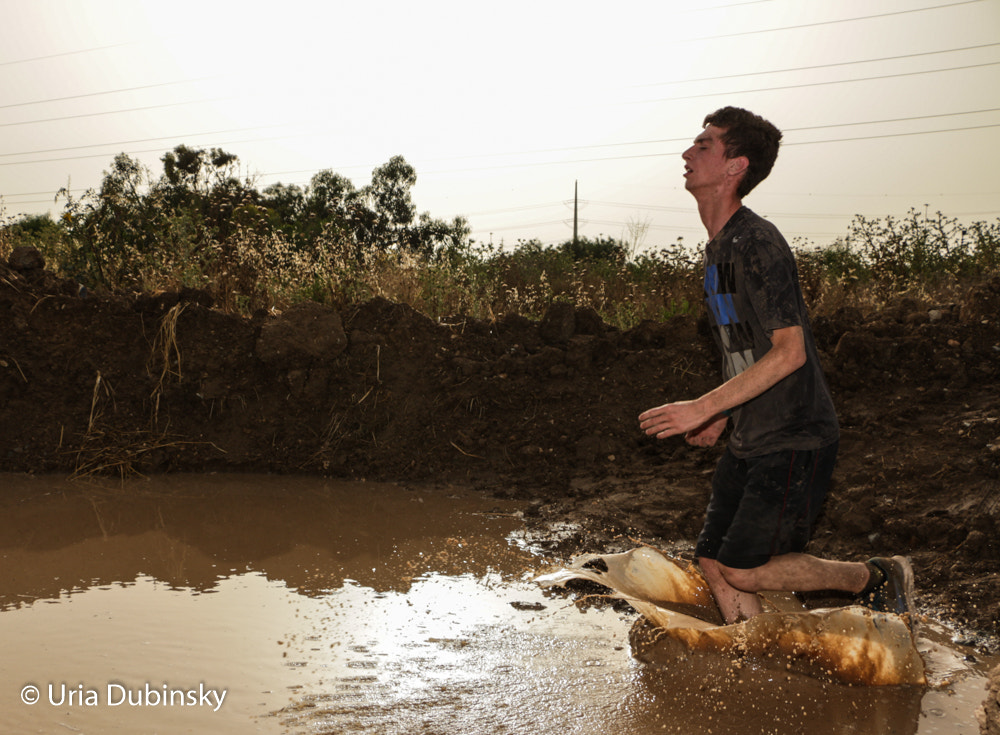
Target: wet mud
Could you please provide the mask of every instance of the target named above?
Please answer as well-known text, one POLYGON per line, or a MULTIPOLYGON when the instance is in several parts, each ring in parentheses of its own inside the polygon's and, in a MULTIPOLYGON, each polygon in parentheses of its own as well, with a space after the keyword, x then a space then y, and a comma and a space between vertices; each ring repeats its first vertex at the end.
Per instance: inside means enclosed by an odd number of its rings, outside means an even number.
MULTIPOLYGON (((201 291, 80 297, 76 285, 37 268, 17 270, 0 263, 0 472, 108 477, 171 476, 180 473, 253 472, 358 481, 451 484, 495 501, 522 503, 526 538, 553 557, 622 551, 641 542, 687 554, 701 523, 718 448, 696 449, 678 440, 659 442, 640 435, 637 414, 663 401, 696 396, 718 383, 717 356, 700 317, 680 317, 619 331, 602 322, 594 311, 557 303, 538 321, 511 314, 484 321, 459 315, 434 321, 406 306, 377 298, 336 310, 312 304, 246 319, 218 311, 201 291)), ((842 426, 841 451, 829 498, 809 550, 820 555, 855 560, 902 553, 913 560, 922 612, 946 623, 951 635, 980 657, 1000 651, 1000 280, 970 283, 967 291, 948 304, 906 295, 875 308, 815 304, 814 331, 842 426)), ((812 599, 811 605, 843 604, 842 600, 812 599)), ((178 550, 196 564, 196 548, 178 550)), ((253 510, 238 523, 257 524, 253 510)), ((206 566, 201 584, 210 584, 211 566, 206 566)))
POLYGON ((641 664, 629 639, 641 618, 599 591, 545 591, 534 579, 567 561, 535 544, 540 534, 525 518, 530 502, 492 498, 460 486, 331 481, 320 478, 217 474, 84 483, 49 477, 4 475, 0 519, 0 708, 11 731, 286 733, 618 733, 977 733, 974 712, 985 695, 986 669, 992 661, 956 644, 937 622, 920 645, 933 681, 929 687, 856 687, 712 654, 641 664), (20 698, 26 686, 38 686, 41 701, 30 705, 20 698))

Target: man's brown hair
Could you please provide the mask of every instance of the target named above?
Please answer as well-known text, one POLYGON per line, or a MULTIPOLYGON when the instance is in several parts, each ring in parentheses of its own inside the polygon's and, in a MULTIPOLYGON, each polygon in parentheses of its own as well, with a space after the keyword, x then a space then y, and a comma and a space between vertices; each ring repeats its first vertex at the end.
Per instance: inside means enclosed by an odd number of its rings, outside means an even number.
POLYGON ((721 108, 705 117, 703 126, 713 125, 724 131, 720 139, 724 142, 726 158, 747 157, 749 165, 737 189, 737 195, 741 198, 745 197, 754 187, 768 176, 772 169, 777 156, 782 134, 778 128, 765 119, 745 109, 730 106, 721 108))

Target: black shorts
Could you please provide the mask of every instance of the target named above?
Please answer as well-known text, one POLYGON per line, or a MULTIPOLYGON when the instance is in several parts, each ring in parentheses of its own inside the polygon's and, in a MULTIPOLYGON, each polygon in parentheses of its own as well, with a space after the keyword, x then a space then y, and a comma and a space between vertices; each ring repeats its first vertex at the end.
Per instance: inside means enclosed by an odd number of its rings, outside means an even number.
POLYGON ((727 449, 717 465, 712 483, 712 494, 703 528, 696 545, 696 555, 716 560, 727 567, 749 569, 763 565, 773 556, 803 551, 810 538, 814 522, 820 511, 828 489, 836 459, 838 442, 816 450, 792 450, 746 459, 739 459, 727 449))

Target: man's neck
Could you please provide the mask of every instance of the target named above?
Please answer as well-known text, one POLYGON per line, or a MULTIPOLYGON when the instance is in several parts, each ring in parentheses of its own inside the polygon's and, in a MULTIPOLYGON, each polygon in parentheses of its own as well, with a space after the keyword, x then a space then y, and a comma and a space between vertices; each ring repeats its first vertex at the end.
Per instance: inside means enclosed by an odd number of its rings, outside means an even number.
POLYGON ((708 233, 710 239, 714 238, 729 220, 741 207, 742 203, 738 197, 718 197, 698 198, 697 203, 700 217, 708 233))

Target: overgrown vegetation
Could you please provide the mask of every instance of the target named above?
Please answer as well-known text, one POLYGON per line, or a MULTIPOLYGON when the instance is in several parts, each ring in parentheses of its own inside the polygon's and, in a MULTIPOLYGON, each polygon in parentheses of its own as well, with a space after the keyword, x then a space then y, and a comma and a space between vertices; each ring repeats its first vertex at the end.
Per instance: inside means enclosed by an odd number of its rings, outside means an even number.
MULTIPOLYGON (((487 319, 512 312, 539 318, 553 301, 564 300, 596 309, 608 323, 623 327, 691 311, 701 298, 700 252, 679 241, 663 248, 642 247, 647 227, 631 222, 627 238, 583 238, 550 248, 532 239, 507 250, 470 240, 468 223, 461 217, 448 222, 417 213, 410 192, 416 181, 416 171, 399 155, 374 170, 370 184, 357 189, 348 178, 329 170, 319 171, 305 188, 278 183, 258 191, 252 179, 239 173, 237 157, 219 149, 204 150, 180 146, 162 156, 163 172, 157 177, 127 154, 117 155, 98 188, 75 198, 62 189, 63 213, 57 222, 46 215, 0 220, 0 257, 6 258, 15 246, 37 247, 55 274, 77 280, 93 291, 131 292, 199 288, 210 293, 218 307, 247 315, 308 299, 339 306, 378 296, 409 304, 431 317, 464 314, 487 319)), ((1000 220, 964 225, 939 213, 932 217, 913 209, 904 219, 855 217, 844 237, 825 247, 795 243, 803 285, 813 308, 877 304, 901 293, 941 297, 974 278, 1000 273, 1000 220)))

